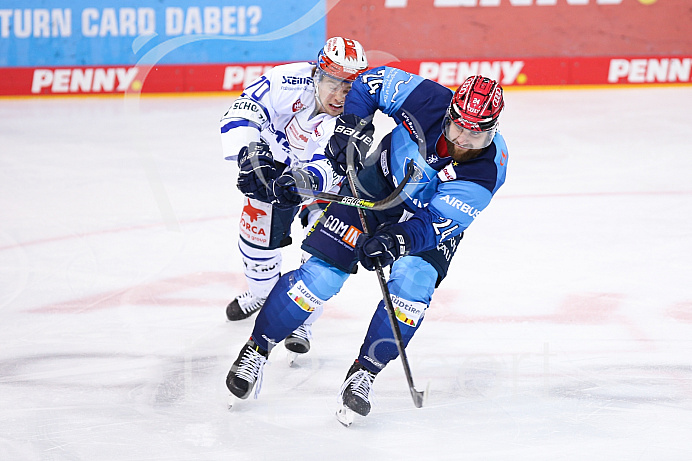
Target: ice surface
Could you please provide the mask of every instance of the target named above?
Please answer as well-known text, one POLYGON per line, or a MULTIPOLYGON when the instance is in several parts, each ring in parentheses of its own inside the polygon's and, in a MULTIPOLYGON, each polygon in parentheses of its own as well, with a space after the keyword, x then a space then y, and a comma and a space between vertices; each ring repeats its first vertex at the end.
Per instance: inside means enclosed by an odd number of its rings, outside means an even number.
MULTIPOLYGON (((689 460, 692 456, 692 289, 692 154, 692 87, 599 90, 508 91, 501 129, 511 149, 507 183, 466 234, 447 278, 435 295, 425 322, 408 349, 416 387, 431 387, 425 408, 414 408, 399 361, 391 363, 375 381, 376 400, 372 413, 344 429, 335 418, 337 392, 357 351, 380 293, 373 273, 362 271, 350 280, 314 327, 313 349, 289 368, 282 345, 270 357, 260 398, 241 402, 229 413, 224 379, 254 320, 225 323, 224 306, 246 287, 236 246, 240 195, 234 187, 237 167, 222 159, 217 122, 231 101, 220 97, 77 99, 7 99, 0 102, 0 460, 257 460, 332 459, 597 460, 689 460)), ((296 266, 301 253, 295 244, 285 252, 285 270, 296 266)))

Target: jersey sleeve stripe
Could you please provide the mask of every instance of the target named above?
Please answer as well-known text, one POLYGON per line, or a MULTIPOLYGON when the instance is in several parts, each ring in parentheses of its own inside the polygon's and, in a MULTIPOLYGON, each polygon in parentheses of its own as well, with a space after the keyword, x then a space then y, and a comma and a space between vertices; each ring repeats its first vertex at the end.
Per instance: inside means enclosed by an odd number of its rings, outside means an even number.
POLYGON ((227 123, 221 127, 221 133, 225 133, 229 131, 234 128, 241 126, 247 126, 257 128, 259 131, 261 128, 259 125, 246 119, 240 120, 234 120, 227 123))

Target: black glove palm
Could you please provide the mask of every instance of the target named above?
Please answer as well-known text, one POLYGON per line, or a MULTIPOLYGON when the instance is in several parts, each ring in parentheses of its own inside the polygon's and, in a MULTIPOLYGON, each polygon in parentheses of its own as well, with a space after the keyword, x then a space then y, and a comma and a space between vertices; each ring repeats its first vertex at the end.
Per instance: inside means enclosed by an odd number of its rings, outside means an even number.
POLYGON ((251 142, 248 146, 240 151, 238 158, 238 165, 240 170, 237 182, 238 189, 247 197, 266 202, 271 202, 273 198, 271 191, 271 182, 277 177, 277 173, 273 158, 268 145, 261 141, 259 142, 251 142))
POLYGON ((345 176, 349 157, 353 162, 357 169, 362 168, 362 161, 372 144, 373 140, 374 126, 371 121, 371 118, 363 119, 353 114, 346 114, 338 117, 334 132, 325 149, 325 156, 330 162, 335 172, 340 175, 345 176))

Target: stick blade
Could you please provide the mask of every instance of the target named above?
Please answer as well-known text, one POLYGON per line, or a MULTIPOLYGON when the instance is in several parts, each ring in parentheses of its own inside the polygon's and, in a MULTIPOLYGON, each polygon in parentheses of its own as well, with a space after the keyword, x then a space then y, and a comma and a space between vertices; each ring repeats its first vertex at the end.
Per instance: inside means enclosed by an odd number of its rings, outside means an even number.
POLYGON ((422 408, 426 398, 425 392, 418 391, 414 389, 412 389, 411 394, 416 408, 422 408))
POLYGON ((410 389, 413 401, 416 408, 422 408, 426 403, 428 399, 430 387, 430 382, 429 380, 424 391, 420 391, 412 387, 410 389))

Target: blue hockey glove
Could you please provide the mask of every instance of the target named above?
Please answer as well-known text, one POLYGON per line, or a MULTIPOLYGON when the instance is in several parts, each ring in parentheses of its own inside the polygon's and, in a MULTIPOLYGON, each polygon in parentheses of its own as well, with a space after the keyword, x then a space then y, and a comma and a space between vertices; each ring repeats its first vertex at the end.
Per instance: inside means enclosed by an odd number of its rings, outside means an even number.
POLYGON ((272 183, 272 193, 274 197, 272 204, 278 208, 286 209, 298 206, 302 202, 303 198, 294 191, 295 187, 314 190, 318 190, 319 185, 319 181, 314 173, 304 170, 292 170, 283 174, 272 183))
POLYGON ((237 182, 238 189, 247 197, 270 203, 273 198, 271 191, 271 182, 277 177, 277 173, 273 158, 268 145, 261 141, 249 143, 248 147, 241 149, 238 158, 238 165, 240 170, 237 182))
POLYGON ((330 162, 335 172, 342 176, 346 174, 348 158, 352 158, 357 170, 361 169, 363 165, 362 162, 368 151, 372 145, 373 140, 374 126, 371 121, 371 117, 363 119, 353 114, 346 114, 338 117, 336 123, 335 130, 325 149, 325 156, 330 162))
POLYGON ((401 257, 409 253, 411 246, 411 239, 409 235, 401 225, 395 224, 376 231, 374 235, 370 236, 363 234, 360 235, 356 243, 356 251, 361 265, 366 269, 371 271, 375 269, 377 259, 383 267, 388 266, 401 257))

